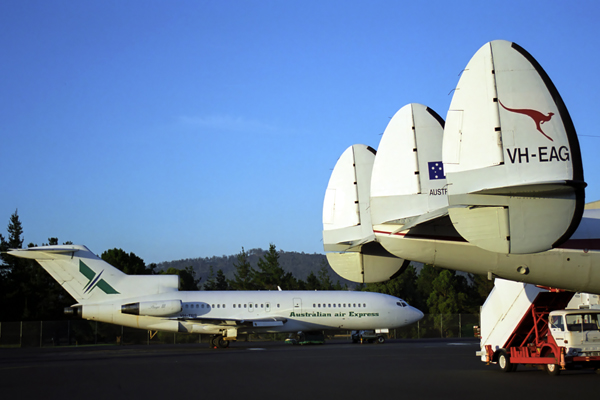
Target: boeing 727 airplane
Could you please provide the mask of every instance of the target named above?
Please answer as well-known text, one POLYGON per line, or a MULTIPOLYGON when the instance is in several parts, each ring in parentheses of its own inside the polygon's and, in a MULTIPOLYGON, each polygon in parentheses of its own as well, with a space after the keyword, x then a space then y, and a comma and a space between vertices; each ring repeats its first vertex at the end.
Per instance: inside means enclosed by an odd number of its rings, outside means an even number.
POLYGON ((399 298, 379 293, 342 291, 178 291, 179 277, 175 275, 127 275, 99 258, 83 245, 61 245, 9 250, 8 255, 36 260, 78 303, 64 311, 86 319, 116 324, 141 329, 214 335, 212 341, 213 347, 228 347, 230 342, 236 340, 239 333, 295 332, 302 331, 382 329, 396 328, 416 322, 423 317, 423 313, 399 298))
POLYGON ((579 142, 569 113, 555 86, 537 61, 518 44, 499 40, 487 43, 478 50, 464 69, 455 90, 445 122, 436 112, 421 104, 410 104, 400 109, 390 121, 382 137, 377 151, 365 145, 352 145, 339 158, 329 181, 323 207, 323 240, 329 263, 341 277, 359 282, 376 282, 386 280, 403 270, 410 260, 456 270, 568 290, 600 294, 600 210, 584 210, 585 186, 579 142))

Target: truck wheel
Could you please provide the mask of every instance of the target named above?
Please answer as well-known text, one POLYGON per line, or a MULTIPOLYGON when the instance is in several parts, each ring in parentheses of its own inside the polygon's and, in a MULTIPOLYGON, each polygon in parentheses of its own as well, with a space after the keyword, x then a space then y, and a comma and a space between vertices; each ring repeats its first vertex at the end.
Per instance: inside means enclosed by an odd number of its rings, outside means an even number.
POLYGON ((498 357, 498 364, 503 372, 512 372, 513 370, 513 366, 510 362, 509 356, 507 354, 503 349, 499 354, 498 357))
POLYGON ((560 374, 561 370, 559 365, 557 364, 546 364, 545 367, 546 372, 550 375, 554 376, 558 376, 560 374))
POLYGON ((385 338, 383 336, 379 336, 377 339, 377 341, 379 344, 383 344, 385 342, 385 338))
MULTIPOLYGON (((544 368, 548 374, 554 376, 558 376, 560 373, 561 372, 560 365, 556 364, 546 364, 544 367, 544 368)), ((554 357, 554 355, 555 354, 551 353, 546 356, 548 357, 554 357)))

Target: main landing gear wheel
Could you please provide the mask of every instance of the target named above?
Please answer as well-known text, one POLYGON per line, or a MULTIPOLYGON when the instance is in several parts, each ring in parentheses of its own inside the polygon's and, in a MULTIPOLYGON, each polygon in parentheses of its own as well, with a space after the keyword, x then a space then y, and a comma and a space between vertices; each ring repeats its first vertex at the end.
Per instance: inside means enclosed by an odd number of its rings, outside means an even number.
POLYGON ((505 351, 500 351, 499 355, 498 356, 498 364, 503 372, 512 372, 516 369, 510 361, 509 357, 505 351))
POLYGON ((385 342, 385 338, 382 336, 378 336, 377 341, 377 343, 382 344, 385 342))
POLYGON ((218 336, 213 336, 211 339, 211 347, 214 348, 228 348, 230 343, 229 341, 224 339, 222 335, 216 335, 218 336))

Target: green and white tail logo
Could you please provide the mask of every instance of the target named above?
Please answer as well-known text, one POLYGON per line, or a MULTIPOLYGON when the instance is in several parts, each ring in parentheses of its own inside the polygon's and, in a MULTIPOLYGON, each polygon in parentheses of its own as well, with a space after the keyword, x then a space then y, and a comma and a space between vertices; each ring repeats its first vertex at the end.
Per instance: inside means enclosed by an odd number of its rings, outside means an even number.
POLYGON ((86 264, 79 260, 79 270, 89 281, 84 287, 84 294, 90 293, 97 287, 101 290, 106 294, 120 294, 114 288, 103 279, 100 279, 102 274, 104 270, 97 274, 90 268, 86 264))

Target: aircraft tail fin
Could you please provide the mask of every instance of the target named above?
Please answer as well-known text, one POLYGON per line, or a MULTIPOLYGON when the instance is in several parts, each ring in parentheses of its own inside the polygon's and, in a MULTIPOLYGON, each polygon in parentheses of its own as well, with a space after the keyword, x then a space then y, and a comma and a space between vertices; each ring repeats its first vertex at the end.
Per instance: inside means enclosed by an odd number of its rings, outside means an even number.
POLYGON ((388 279, 399 271, 406 262, 390 254, 375 240, 369 208, 371 172, 376 151, 366 145, 353 145, 346 150, 339 159, 331 175, 324 200, 323 213, 323 239, 325 251, 332 252, 327 254, 328 261, 333 270, 341 276, 349 280, 363 283, 384 281, 388 279))
POLYGON ((535 59, 526 51, 514 43, 498 40, 486 44, 477 51, 463 72, 456 89, 447 116, 444 132, 442 157, 448 184, 449 217, 459 234, 471 243, 489 251, 518 254, 539 252, 558 246, 569 238, 581 220, 585 198, 583 171, 579 145, 574 127, 565 105, 551 80, 535 59))
POLYGON ((35 259, 79 304, 90 303, 98 303, 112 299, 132 297, 142 295, 147 295, 178 290, 179 278, 175 275, 167 275, 129 276, 93 254, 87 247, 78 245, 61 245, 57 246, 46 246, 23 249, 11 249, 7 253, 20 258, 35 259))
POLYGON ((446 179, 442 162, 442 141, 444 121, 436 112, 424 105, 413 103, 402 107, 391 119, 381 139, 372 169, 370 193, 370 211, 373 225, 384 224, 392 224, 400 226, 402 230, 447 213, 446 179))

